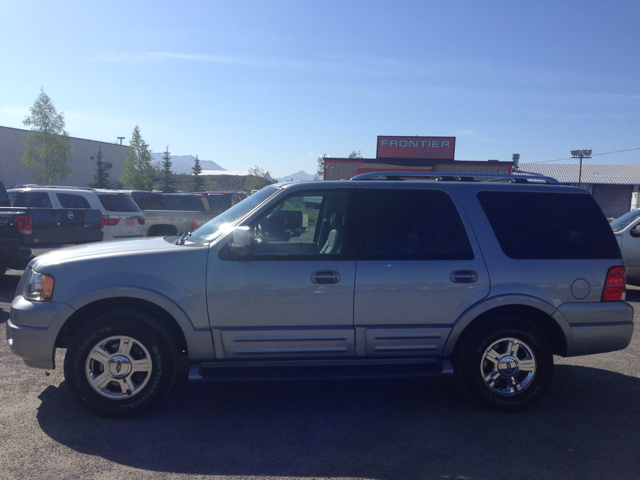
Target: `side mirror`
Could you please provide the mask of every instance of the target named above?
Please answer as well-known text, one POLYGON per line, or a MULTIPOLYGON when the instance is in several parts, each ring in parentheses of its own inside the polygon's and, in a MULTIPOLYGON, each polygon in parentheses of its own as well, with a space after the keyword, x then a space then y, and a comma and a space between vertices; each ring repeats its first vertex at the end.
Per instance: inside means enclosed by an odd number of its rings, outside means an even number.
POLYGON ((634 227, 634 228, 630 230, 630 235, 633 237, 640 237, 640 224, 639 224, 634 227))
POLYGON ((249 253, 251 249, 251 228, 247 226, 240 226, 234 228, 233 235, 233 240, 229 246, 230 250, 239 255, 243 256, 249 253))

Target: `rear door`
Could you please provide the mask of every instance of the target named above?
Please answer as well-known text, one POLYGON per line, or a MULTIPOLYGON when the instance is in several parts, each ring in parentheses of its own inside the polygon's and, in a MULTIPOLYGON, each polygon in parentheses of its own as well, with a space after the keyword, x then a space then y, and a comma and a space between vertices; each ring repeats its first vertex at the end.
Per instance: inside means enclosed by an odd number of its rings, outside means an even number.
POLYGON ((105 223, 105 239, 112 238, 120 238, 143 237, 145 236, 144 222, 145 223, 144 215, 140 208, 134 201, 129 194, 115 192, 111 193, 102 192, 98 194, 99 200, 106 211, 108 219, 105 223))
POLYGON ((376 357, 430 357, 439 356, 454 322, 466 309, 488 295, 490 284, 487 269, 469 224, 459 213, 459 203, 447 190, 435 188, 407 189, 377 187, 360 184, 358 191, 358 222, 359 239, 354 311, 354 322, 356 333, 356 351, 359 356, 376 357))

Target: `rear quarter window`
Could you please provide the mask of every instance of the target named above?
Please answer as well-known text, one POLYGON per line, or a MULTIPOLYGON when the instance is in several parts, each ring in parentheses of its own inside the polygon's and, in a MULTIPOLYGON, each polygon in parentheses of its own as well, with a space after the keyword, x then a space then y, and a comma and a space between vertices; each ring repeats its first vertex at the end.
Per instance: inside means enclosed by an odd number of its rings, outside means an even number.
POLYGON ((89 203, 82 195, 71 194, 57 193, 56 195, 60 203, 63 208, 69 208, 90 209, 89 203))
POLYGON ((136 212, 140 213, 141 211, 139 207, 129 195, 111 194, 103 194, 98 196, 103 206, 107 211, 118 212, 136 212))
POLYGON ((564 193, 484 191, 478 193, 477 197, 489 221, 502 250, 509 257, 515 259, 621 259, 620 251, 610 226, 600 208, 591 195, 583 194, 564 193))

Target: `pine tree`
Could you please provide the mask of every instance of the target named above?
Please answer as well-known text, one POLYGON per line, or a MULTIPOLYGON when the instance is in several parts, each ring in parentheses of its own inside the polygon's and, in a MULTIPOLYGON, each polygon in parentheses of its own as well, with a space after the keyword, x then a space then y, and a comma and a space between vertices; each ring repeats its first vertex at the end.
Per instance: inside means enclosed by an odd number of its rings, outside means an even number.
POLYGON ((32 126, 31 130, 24 139, 25 151, 21 162, 30 170, 33 178, 36 182, 47 184, 55 180, 63 180, 74 174, 73 170, 68 164, 73 159, 73 149, 69 140, 68 133, 64 129, 65 125, 64 114, 57 112, 49 96, 41 88, 41 92, 30 111, 31 115, 23 121, 25 126, 32 126))
MULTIPOLYGON (((110 168, 110 164, 108 164, 102 161, 103 156, 101 150, 100 144, 95 158, 96 166, 96 172, 94 175, 94 182, 87 184, 91 187, 96 188, 111 188, 111 180, 109 176, 108 169, 110 168)), ((92 159, 95 157, 91 157, 92 159)))
POLYGON ((192 185, 192 191, 196 192, 198 191, 202 191, 204 187, 204 180, 202 177, 202 168, 199 159, 198 154, 196 156, 192 170, 193 174, 192 185))
POLYGON ((136 124, 134 129, 130 143, 130 150, 127 158, 124 163, 124 171, 119 180, 129 187, 136 190, 152 190, 159 171, 152 163, 151 151, 148 144, 142 139, 139 128, 136 124))
POLYGON ((163 156, 162 168, 161 175, 161 182, 162 182, 160 190, 164 193, 172 193, 176 192, 176 179, 175 174, 171 171, 172 166, 171 157, 168 144, 163 156))

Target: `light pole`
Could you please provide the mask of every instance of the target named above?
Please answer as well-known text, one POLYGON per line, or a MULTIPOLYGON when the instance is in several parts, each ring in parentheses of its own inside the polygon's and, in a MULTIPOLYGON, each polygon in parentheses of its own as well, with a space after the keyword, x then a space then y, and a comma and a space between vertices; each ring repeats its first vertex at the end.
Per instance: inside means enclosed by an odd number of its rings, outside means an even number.
POLYGON ((571 152, 573 158, 580 158, 579 177, 579 182, 578 186, 581 187, 582 162, 583 158, 591 158, 592 153, 592 149, 572 149, 571 152))

